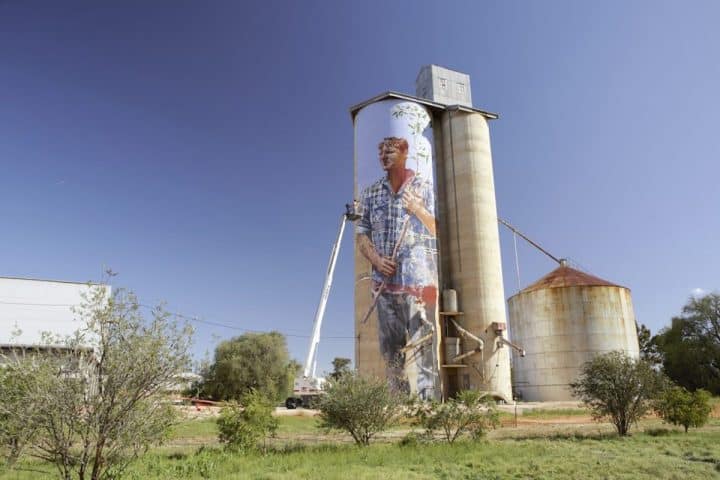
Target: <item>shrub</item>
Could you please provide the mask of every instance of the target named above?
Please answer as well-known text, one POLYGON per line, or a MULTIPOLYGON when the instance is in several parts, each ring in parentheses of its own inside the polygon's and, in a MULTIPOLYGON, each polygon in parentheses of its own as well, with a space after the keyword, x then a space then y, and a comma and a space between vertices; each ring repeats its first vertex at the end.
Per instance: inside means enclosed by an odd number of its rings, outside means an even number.
POLYGON ((620 436, 627 435, 629 426, 644 416, 650 408, 649 401, 662 389, 662 378, 648 362, 631 358, 619 351, 599 355, 585 363, 577 380, 570 385, 574 395, 586 404, 594 418, 610 418, 620 436))
POLYGON ((702 390, 698 390, 694 392, 690 392, 684 388, 676 386, 672 388, 667 389, 655 404, 655 409, 658 414, 666 423, 670 423, 674 425, 682 425, 686 433, 689 427, 701 427, 707 423, 711 411, 710 396, 709 392, 702 390))
POLYGON ((220 442, 225 444, 227 449, 234 450, 247 451, 257 449, 261 440, 263 442, 263 450, 265 450, 264 440, 270 437, 274 437, 278 428, 278 420, 271 415, 275 407, 266 397, 257 391, 253 390, 243 396, 243 406, 235 402, 226 403, 221 409, 217 422, 220 442))
POLYGON ((203 379, 196 387, 201 396, 223 401, 242 401, 243 395, 255 389, 273 401, 283 401, 292 389, 293 380, 299 367, 289 356, 285 337, 276 331, 267 333, 248 333, 220 342, 215 351, 214 361, 202 370, 203 379))
POLYGON ((390 390, 386 381, 375 378, 362 377, 355 371, 341 375, 338 379, 327 382, 325 394, 319 401, 318 407, 320 411, 321 427, 329 429, 336 429, 343 430, 349 433, 358 445, 369 445, 371 438, 396 423, 401 413, 402 397, 390 390))
POLYGON ((158 307, 152 310, 150 318, 142 314, 138 300, 132 293, 119 289, 110 294, 107 289, 97 286, 90 289, 83 302, 75 311, 81 328, 68 338, 46 337, 57 346, 26 350, 7 358, 0 384, 0 440, 9 446, 4 452, 12 463, 21 453, 53 463, 62 478, 101 480, 118 477, 134 459, 145 453, 149 447, 162 443, 175 420, 174 410, 163 401, 163 391, 176 375, 188 366, 191 329, 172 320, 169 313, 158 307))
POLYGON ((424 437, 415 432, 411 431, 401 438, 397 445, 404 447, 416 447, 426 439, 424 437))
POLYGON ((432 436, 435 431, 440 430, 445 440, 451 444, 464 433, 469 433, 472 438, 477 439, 483 436, 488 429, 497 427, 499 423, 499 415, 491 398, 482 392, 468 390, 459 393, 456 398, 448 400, 444 403, 433 402, 421 404, 415 413, 415 417, 418 423, 424 427, 428 436, 432 436))

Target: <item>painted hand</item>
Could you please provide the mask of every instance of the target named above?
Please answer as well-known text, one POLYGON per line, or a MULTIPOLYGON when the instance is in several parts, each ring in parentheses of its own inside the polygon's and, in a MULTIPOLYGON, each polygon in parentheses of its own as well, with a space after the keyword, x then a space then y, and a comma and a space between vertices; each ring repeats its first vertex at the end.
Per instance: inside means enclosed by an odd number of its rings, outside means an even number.
POLYGON ((408 189, 403 192, 403 206, 407 209, 410 214, 416 215, 424 209, 423 201, 422 198, 415 194, 410 192, 408 189))
POLYGON ((387 257, 381 257, 375 262, 375 267, 379 272, 388 277, 392 276, 395 272, 396 267, 396 263, 391 259, 387 257))

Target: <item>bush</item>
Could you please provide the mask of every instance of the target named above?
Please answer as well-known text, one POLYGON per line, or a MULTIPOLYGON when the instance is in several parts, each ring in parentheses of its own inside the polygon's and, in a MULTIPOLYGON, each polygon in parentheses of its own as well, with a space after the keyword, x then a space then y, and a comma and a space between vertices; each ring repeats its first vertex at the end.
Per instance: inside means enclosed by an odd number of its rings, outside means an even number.
POLYGON ((401 438, 397 445, 404 447, 416 447, 427 440, 428 438, 415 432, 411 431, 401 438))
POLYGON ((278 428, 278 420, 272 416, 275 407, 264 395, 254 390, 243 396, 243 406, 235 402, 225 404, 221 409, 217 422, 220 442, 225 444, 229 450, 249 451, 258 448, 260 441, 263 441, 263 450, 265 450, 264 440, 270 437, 274 437, 278 428))
POLYGON ((132 293, 119 289, 110 294, 107 289, 97 286, 90 289, 83 303, 76 311, 81 328, 68 338, 46 338, 57 346, 26 350, 7 358, 0 383, 0 438, 8 447, 3 450, 10 462, 25 454, 54 464, 62 478, 70 478, 100 480, 118 477, 132 460, 145 453, 149 447, 164 442, 175 419, 174 410, 163 401, 163 391, 177 373, 188 367, 191 330, 171 320, 170 314, 159 308, 153 309, 149 318, 141 314, 139 301, 132 293))
POLYGON ((358 445, 368 446, 373 436, 385 430, 397 422, 401 413, 402 398, 397 393, 391 392, 386 381, 375 378, 368 378, 360 376, 357 372, 349 372, 326 384, 325 393, 319 401, 319 405, 321 424, 322 428, 344 430, 350 434, 358 445))
POLYGON ((593 417, 597 419, 609 417, 621 437, 627 435, 630 425, 635 423, 649 411, 650 407, 649 401, 662 389, 663 379, 648 362, 631 358, 619 351, 596 356, 596 357, 582 366, 580 377, 570 385, 574 395, 584 402, 590 410, 593 417))
POLYGON ((425 428, 428 436, 432 436, 435 431, 440 430, 445 440, 451 444, 464 433, 469 433, 473 439, 481 438, 489 428, 496 428, 499 424, 499 415, 491 398, 482 392, 468 390, 459 393, 456 398, 448 400, 444 403, 433 402, 420 404, 415 414, 416 421, 425 428))
POLYGON ((698 390, 694 392, 690 392, 684 388, 676 386, 672 388, 667 389, 655 404, 655 409, 658 414, 666 423, 670 423, 674 425, 682 425, 686 433, 689 427, 701 427, 707 423, 711 411, 710 398, 709 392, 702 390, 698 390))
POLYGON ((16 359, 0 368, 0 444, 4 456, 8 465, 13 466, 24 451, 26 446, 32 443, 36 434, 38 420, 37 415, 42 415, 42 404, 37 395, 41 378, 52 378, 54 374, 54 362, 44 361, 29 362, 16 359))
POLYGON ((216 348, 213 362, 202 371, 203 380, 197 387, 201 396, 223 401, 241 401, 243 395, 255 389, 274 402, 284 401, 288 394, 292 389, 292 383, 299 366, 294 361, 290 360, 285 337, 276 331, 268 333, 249 333, 221 342, 216 348))

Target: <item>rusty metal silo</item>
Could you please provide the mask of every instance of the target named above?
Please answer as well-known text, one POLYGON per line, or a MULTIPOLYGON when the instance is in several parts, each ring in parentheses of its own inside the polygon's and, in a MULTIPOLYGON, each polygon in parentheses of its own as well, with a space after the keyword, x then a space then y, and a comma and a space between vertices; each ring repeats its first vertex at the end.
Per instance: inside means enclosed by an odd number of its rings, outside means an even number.
POLYGON ((569 267, 564 264, 509 299, 509 322, 513 341, 523 346, 527 353, 525 358, 513 357, 513 388, 526 401, 560 401, 573 399, 568 384, 578 377, 581 366, 596 355, 620 349, 636 359, 639 355, 635 318, 629 289, 569 267))

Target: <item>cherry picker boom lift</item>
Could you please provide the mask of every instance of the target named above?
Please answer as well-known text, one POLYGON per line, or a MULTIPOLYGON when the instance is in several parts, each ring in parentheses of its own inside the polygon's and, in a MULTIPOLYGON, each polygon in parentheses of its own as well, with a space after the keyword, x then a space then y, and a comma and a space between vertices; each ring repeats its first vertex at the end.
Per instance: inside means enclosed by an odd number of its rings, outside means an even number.
POLYGON ((320 339, 320 332, 327 302, 332 284, 335 267, 341 244, 346 222, 358 220, 361 216, 356 213, 356 203, 346 205, 346 211, 342 214, 337 237, 332 248, 324 284, 315 317, 309 347, 302 374, 294 380, 293 392, 292 396, 286 399, 285 404, 288 409, 294 409, 300 406, 311 406, 317 397, 323 393, 322 386, 324 379, 316 376, 317 358, 317 352, 320 339))

